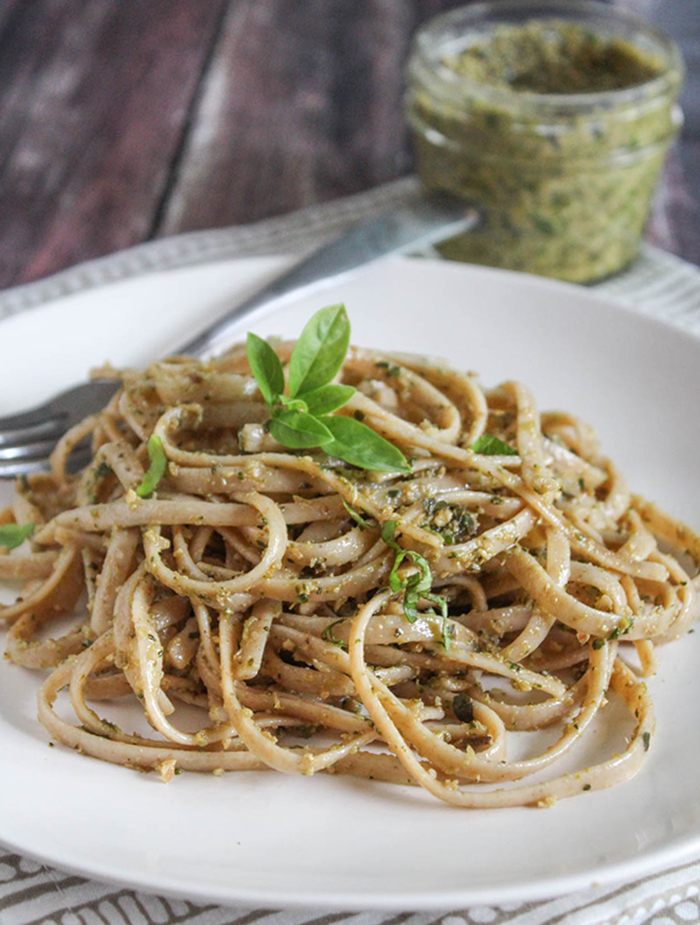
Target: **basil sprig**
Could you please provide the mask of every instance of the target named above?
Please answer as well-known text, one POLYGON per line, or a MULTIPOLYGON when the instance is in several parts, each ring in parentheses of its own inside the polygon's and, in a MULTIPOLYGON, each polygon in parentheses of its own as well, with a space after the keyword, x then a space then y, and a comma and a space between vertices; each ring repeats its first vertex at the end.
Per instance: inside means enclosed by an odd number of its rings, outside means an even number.
POLYGON ((331 305, 315 313, 304 328, 290 358, 288 395, 284 395, 285 383, 283 367, 276 353, 268 343, 253 333, 248 333, 246 347, 251 370, 270 412, 269 431, 277 442, 291 449, 322 448, 324 452, 359 468, 380 471, 410 471, 407 461, 398 449, 370 428, 353 418, 332 415, 349 401, 356 391, 352 386, 331 383, 342 367, 350 342, 350 324, 343 305, 331 305))
POLYGON ((25 524, 9 524, 0 526, 0 548, 11 550, 18 547, 33 534, 35 527, 34 523, 27 523, 25 524))
POLYGON ((446 652, 449 648, 448 621, 447 602, 445 598, 432 593, 432 576, 429 564, 423 556, 413 550, 403 549, 395 539, 396 521, 390 520, 382 523, 381 536, 384 543, 397 553, 389 577, 389 587, 393 593, 404 593, 403 604, 405 617, 411 623, 415 622, 418 616, 417 605, 420 598, 436 604, 443 619, 442 642, 446 652), (406 557, 417 566, 417 570, 404 578, 399 573, 399 567, 406 557))
POLYGON ((163 445, 162 440, 157 435, 153 434, 148 439, 147 447, 150 463, 149 468, 142 481, 136 489, 136 493, 139 497, 146 498, 151 495, 166 472, 168 460, 163 445))

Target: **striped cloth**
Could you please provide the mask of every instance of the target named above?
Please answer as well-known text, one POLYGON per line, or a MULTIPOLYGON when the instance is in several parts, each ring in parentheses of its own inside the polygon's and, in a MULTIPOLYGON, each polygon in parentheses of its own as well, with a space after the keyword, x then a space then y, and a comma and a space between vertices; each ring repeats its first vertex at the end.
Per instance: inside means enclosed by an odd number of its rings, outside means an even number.
MULTIPOLYGON (((440 913, 344 913, 303 910, 247 909, 200 904, 154 896, 65 874, 0 849, 0 925, 253 925, 329 925, 346 922, 359 925, 565 925, 686 925, 700 920, 700 857, 640 880, 593 888, 554 899, 497 906, 481 906, 440 913)), ((417 195, 416 181, 408 178, 357 196, 250 226, 193 233, 153 242, 64 271, 56 276, 0 293, 0 319, 75 292, 153 271, 220 259, 306 252, 343 231, 346 227, 417 195)), ((700 269, 647 244, 633 267, 623 274, 593 288, 640 311, 700 334, 700 269)))

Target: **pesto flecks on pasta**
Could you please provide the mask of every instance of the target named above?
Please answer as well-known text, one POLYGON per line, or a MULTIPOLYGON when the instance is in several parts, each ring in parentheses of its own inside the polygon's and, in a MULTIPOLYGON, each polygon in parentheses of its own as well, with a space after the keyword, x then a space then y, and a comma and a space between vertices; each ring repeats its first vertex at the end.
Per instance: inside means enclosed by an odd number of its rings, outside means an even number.
POLYGON ((474 377, 423 359, 347 347, 345 314, 336 306, 314 317, 296 345, 252 340, 207 363, 179 357, 120 375, 123 387, 106 408, 68 433, 53 454, 50 472, 19 480, 14 503, 0 514, 0 578, 25 582, 17 602, 0 609, 8 625, 7 654, 17 665, 50 672, 39 692, 39 719, 54 739, 89 756, 171 777, 179 771, 268 770, 308 775, 325 772, 419 786, 459 808, 540 805, 628 780, 641 767, 654 733, 654 711, 644 678, 656 670, 656 647, 686 633, 697 613, 698 535, 630 491, 613 463, 601 455, 592 429, 566 412, 540 413, 527 387, 513 381, 485 390, 474 377), (620 722, 614 700, 626 708, 630 724, 621 749, 572 771, 570 761, 595 724, 620 722), (104 716, 113 700, 138 704, 153 733, 126 732, 104 716), (72 448, 87 437, 93 442, 92 462, 75 476, 66 470, 72 448), (51 629, 69 614, 76 614, 68 633, 51 629), (511 748, 512 742, 532 739, 538 748, 511 748))

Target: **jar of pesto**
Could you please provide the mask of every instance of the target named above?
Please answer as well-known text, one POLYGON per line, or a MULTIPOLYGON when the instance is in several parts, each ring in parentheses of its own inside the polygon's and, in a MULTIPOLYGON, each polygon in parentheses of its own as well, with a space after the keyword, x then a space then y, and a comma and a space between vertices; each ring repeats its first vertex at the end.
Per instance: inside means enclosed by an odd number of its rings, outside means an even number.
POLYGON ((622 270, 637 254, 656 183, 668 148, 682 121, 677 101, 683 77, 683 63, 675 43, 638 20, 593 0, 497 0, 461 8, 436 18, 417 33, 408 69, 407 115, 413 138, 416 170, 427 188, 455 192, 476 208, 481 218, 474 230, 440 246, 444 257, 519 270, 581 283, 596 281, 622 270))

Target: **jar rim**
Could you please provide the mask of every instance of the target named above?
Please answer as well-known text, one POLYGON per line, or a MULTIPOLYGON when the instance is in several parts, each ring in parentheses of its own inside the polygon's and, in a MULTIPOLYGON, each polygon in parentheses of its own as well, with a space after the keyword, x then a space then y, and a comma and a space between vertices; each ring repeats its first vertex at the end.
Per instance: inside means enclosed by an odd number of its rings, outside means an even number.
POLYGON ((671 85, 682 78, 684 71, 683 59, 675 41, 640 18, 595 0, 484 0, 438 15, 417 31, 413 43, 414 56, 408 68, 414 75, 417 61, 430 76, 433 94, 440 88, 446 97, 463 96, 471 100, 477 98, 496 105, 525 107, 535 112, 539 110, 580 111, 638 104, 640 100, 654 98, 667 94, 671 85), (595 29, 595 21, 635 31, 654 46, 653 50, 663 58, 664 71, 649 80, 620 89, 579 93, 542 93, 485 83, 465 77, 444 64, 436 67, 432 51, 455 25, 464 25, 464 37, 469 35, 468 24, 478 25, 489 18, 494 25, 507 24, 518 14, 523 16, 522 22, 537 20, 558 19, 568 22, 588 23, 595 29))

